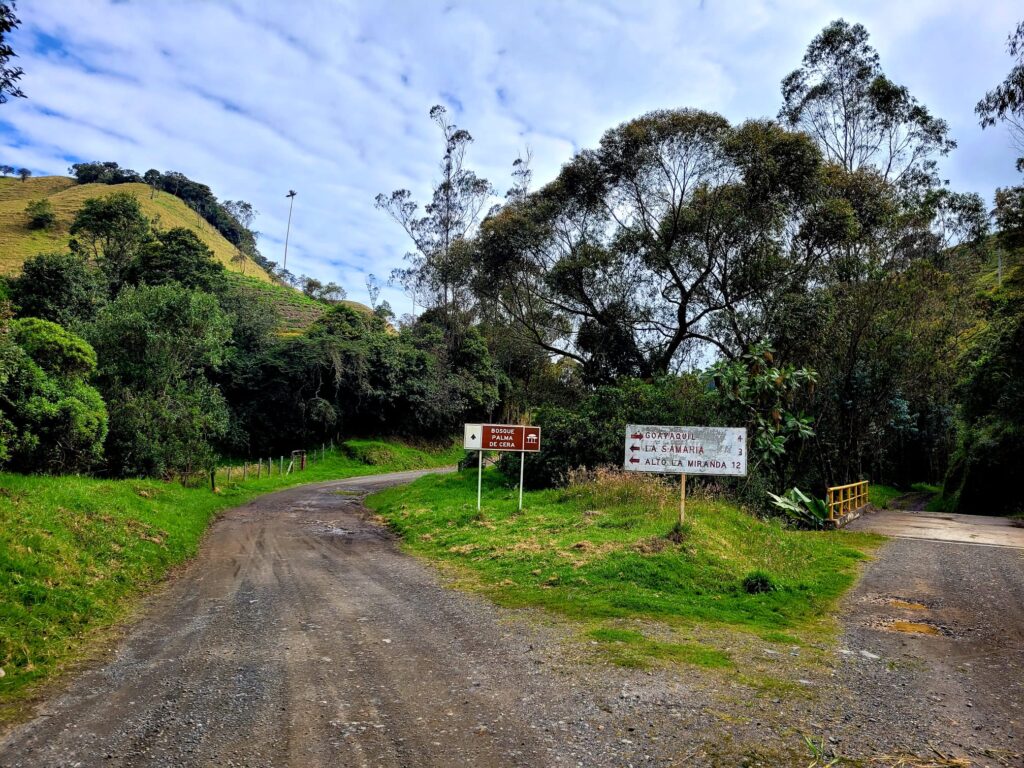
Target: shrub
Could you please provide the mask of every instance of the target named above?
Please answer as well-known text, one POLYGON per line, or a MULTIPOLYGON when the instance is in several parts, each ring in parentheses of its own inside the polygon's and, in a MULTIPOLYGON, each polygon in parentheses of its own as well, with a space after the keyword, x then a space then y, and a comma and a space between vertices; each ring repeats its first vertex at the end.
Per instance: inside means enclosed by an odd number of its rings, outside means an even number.
POLYGON ((819 529, 825 527, 829 518, 827 501, 811 497, 795 487, 781 496, 768 492, 774 507, 782 512, 801 527, 813 529, 819 529))
MULTIPOLYGON (((602 386, 574 407, 546 406, 539 409, 533 421, 542 428, 542 451, 526 455, 525 482, 529 488, 550 487, 567 483, 571 472, 579 468, 593 469, 603 466, 621 466, 623 459, 623 441, 625 426, 630 423, 673 424, 709 424, 715 421, 707 393, 695 375, 667 376, 652 382, 626 378, 615 385, 602 386)), ((504 453, 499 466, 505 474, 518 476, 519 456, 504 453)))
POLYGON ((744 591, 750 594, 761 594, 770 592, 777 589, 770 575, 761 570, 755 570, 745 576, 742 583, 744 591))
POLYGON ((72 327, 81 322, 91 320, 107 299, 107 287, 104 279, 97 269, 89 265, 82 256, 70 253, 41 253, 24 262, 21 275, 11 281, 11 299, 19 306, 19 316, 41 318, 66 327, 72 327))
POLYGON ((4 338, 0 400, 0 440, 3 444, 0 457, 9 459, 11 468, 22 472, 69 472, 87 469, 100 460, 107 431, 107 411, 99 392, 86 382, 96 367, 96 356, 91 346, 82 339, 56 324, 33 317, 6 324, 2 332, 4 338))
POLYGON ((56 221, 56 217, 54 209, 52 205, 48 199, 31 200, 27 205, 25 211, 29 218, 29 229, 47 229, 53 226, 56 221))
POLYGON ((342 447, 346 456, 361 463, 372 466, 377 466, 395 463, 396 457, 393 451, 386 445, 368 444, 353 442, 345 442, 342 447))

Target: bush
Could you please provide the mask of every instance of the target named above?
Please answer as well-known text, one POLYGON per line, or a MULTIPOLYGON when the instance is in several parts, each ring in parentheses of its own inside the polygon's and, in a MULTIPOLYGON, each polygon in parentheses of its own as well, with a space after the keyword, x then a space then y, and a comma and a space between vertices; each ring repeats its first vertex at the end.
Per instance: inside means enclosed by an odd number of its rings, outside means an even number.
POLYGON ((750 594, 761 594, 775 591, 777 587, 774 583, 770 575, 760 570, 755 570, 745 576, 742 583, 744 591, 750 594))
MULTIPOLYGON (((715 420, 710 400, 703 386, 694 375, 667 376, 651 382, 627 378, 615 385, 602 386, 575 407, 547 406, 539 409, 533 422, 542 428, 542 452, 526 454, 525 482, 530 488, 550 487, 567 483, 571 471, 581 467, 591 469, 602 466, 622 466, 625 426, 630 423, 670 424, 712 424, 715 420)), ((499 466, 505 474, 518 476, 520 458, 513 454, 503 454, 499 466)))
POLYGON ((96 356, 91 346, 82 339, 56 324, 33 317, 5 325, 2 332, 4 338, 2 387, 0 391, 0 458, 7 458, 12 469, 24 472, 70 472, 88 469, 102 459, 103 443, 107 433, 107 411, 99 392, 86 382, 96 367, 96 356))
POLYGON ((11 281, 11 298, 18 307, 20 316, 40 318, 67 327, 92 319, 107 299, 107 283, 98 270, 90 266, 82 256, 70 253, 41 253, 27 260, 23 266, 21 275, 11 281))
POLYGON ((795 487, 781 496, 768 492, 768 496, 772 499, 772 505, 801 527, 812 529, 820 529, 825 527, 829 518, 827 501, 811 497, 795 487))
POLYGON ((25 211, 29 218, 29 223, 28 225, 30 229, 47 229, 53 226, 56 221, 56 217, 54 209, 52 205, 48 199, 32 200, 27 205, 25 211))
POLYGON ((214 296, 174 284, 124 288, 113 302, 104 307, 87 331, 99 355, 99 387, 106 394, 110 409, 110 436, 106 449, 114 474, 158 476, 187 475, 210 466, 216 457, 216 444, 229 430, 229 412, 222 392, 207 378, 223 364, 231 331, 230 318, 220 309, 214 296))
POLYGON ((366 465, 377 466, 395 463, 396 458, 392 449, 385 445, 346 442, 341 446, 345 455, 354 460, 366 465))

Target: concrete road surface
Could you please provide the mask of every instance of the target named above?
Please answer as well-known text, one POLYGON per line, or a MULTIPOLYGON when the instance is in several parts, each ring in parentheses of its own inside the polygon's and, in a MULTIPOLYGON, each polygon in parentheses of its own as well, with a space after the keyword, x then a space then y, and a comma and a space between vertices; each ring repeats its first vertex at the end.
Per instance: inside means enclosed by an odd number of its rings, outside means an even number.
POLYGON ((987 516, 896 510, 887 509, 866 513, 846 526, 850 530, 868 531, 898 538, 920 539, 944 542, 954 542, 1024 549, 1024 528, 1007 518, 987 516))

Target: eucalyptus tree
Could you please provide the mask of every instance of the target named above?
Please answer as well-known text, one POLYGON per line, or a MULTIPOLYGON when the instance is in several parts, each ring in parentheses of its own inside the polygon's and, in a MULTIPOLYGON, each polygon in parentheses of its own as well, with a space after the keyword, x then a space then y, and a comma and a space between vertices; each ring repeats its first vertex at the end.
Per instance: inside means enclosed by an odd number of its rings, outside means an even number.
POLYGON ((389 195, 378 194, 375 204, 401 225, 415 246, 408 268, 394 272, 391 277, 416 295, 421 305, 442 310, 448 336, 458 335, 458 317, 473 302, 470 288, 471 250, 467 242, 474 232, 494 191, 488 180, 479 177, 465 165, 465 153, 473 139, 469 132, 451 122, 444 107, 436 104, 430 111, 430 118, 440 127, 444 143, 444 150, 439 166, 440 178, 433 190, 430 202, 425 204, 421 212, 409 189, 397 189, 389 195))
POLYGON ((937 180, 936 159, 955 148, 945 121, 934 117, 906 88, 891 81, 882 71, 877 51, 868 43, 869 35, 864 26, 839 19, 829 24, 811 42, 800 66, 782 80, 783 105, 778 117, 791 127, 804 130, 817 141, 826 159, 851 173, 865 167, 874 168, 885 181, 908 187, 931 186, 937 180))
MULTIPOLYGON (((1021 21, 1007 40, 1007 49, 1015 63, 1002 83, 987 93, 974 107, 983 128, 991 127, 1000 122, 1005 123, 1018 150, 1024 155, 1024 21, 1021 21)), ((1024 171, 1024 156, 1018 159, 1018 168, 1024 171)))
POLYGON ((606 381, 625 375, 649 377, 677 368, 686 353, 700 354, 710 347, 731 358, 757 338, 757 322, 780 289, 803 279, 819 253, 812 245, 835 236, 814 212, 822 158, 810 138, 767 121, 751 121, 735 127, 718 114, 681 109, 655 111, 605 132, 598 148, 580 152, 548 186, 508 203, 483 223, 476 253, 476 290, 546 351, 580 361, 590 381, 606 381))
MULTIPOLYGON (((1002 83, 985 95, 975 108, 983 128, 993 127, 998 123, 1004 123, 1009 130, 1012 141, 1022 156, 1017 159, 1017 169, 1024 172, 1024 20, 1008 38, 1007 49, 1014 61, 1014 65, 1002 83)), ((1024 247, 1024 185, 996 189, 994 215, 999 231, 1000 244, 1007 249, 1024 247)))

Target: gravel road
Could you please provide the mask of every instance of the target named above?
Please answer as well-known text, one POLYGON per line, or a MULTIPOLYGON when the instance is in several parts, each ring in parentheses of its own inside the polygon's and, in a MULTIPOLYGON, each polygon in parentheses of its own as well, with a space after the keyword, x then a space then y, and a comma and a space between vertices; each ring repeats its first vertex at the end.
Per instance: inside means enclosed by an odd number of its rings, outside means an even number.
MULTIPOLYGON (((790 648, 748 634, 702 627, 684 630, 727 650, 737 667, 727 670, 617 668, 601 663, 577 627, 533 611, 508 611, 444 586, 434 568, 402 554, 389 534, 369 517, 360 498, 382 486, 409 481, 423 473, 398 473, 286 489, 225 513, 209 531, 197 558, 152 597, 107 658, 70 680, 0 741, 0 766, 769 766, 809 765, 806 733, 820 743, 827 755, 969 755, 973 765, 1020 765, 1021 703, 1024 702, 1024 552, 966 545, 897 540, 884 546, 844 605, 841 642, 790 648), (895 633, 890 620, 909 616, 938 635, 895 633)), ((645 633, 677 632, 661 625, 638 625, 645 633)))

